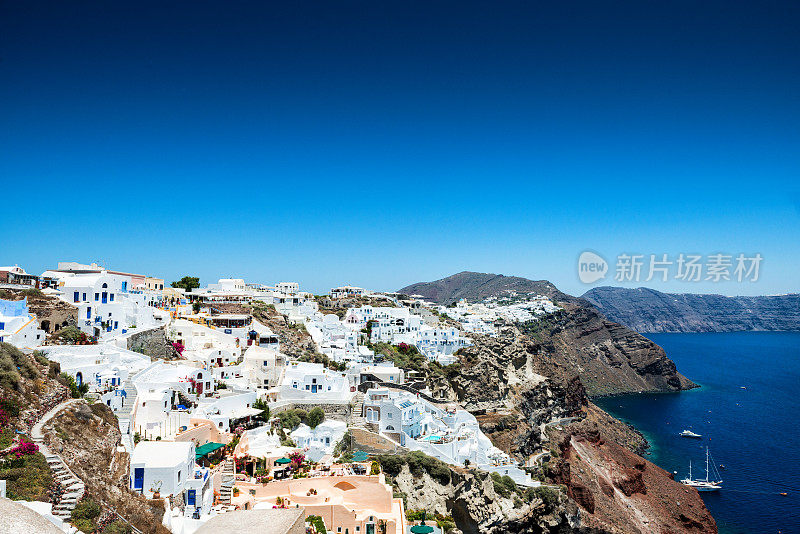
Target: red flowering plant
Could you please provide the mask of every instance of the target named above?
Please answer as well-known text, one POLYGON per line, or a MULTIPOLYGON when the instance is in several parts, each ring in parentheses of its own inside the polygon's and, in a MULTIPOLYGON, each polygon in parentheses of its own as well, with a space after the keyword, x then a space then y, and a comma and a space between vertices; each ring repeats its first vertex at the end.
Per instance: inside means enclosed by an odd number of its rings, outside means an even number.
POLYGON ((299 451, 294 451, 288 456, 291 461, 290 467, 293 472, 300 470, 304 462, 305 458, 304 454, 299 451))
POLYGON ((32 442, 28 441, 20 441, 17 446, 16 446, 9 451, 9 454, 13 455, 18 459, 23 457, 23 456, 37 453, 39 450, 38 446, 32 442))
POLYGON ((183 351, 185 350, 185 346, 179 341, 177 341, 172 343, 172 345, 177 352, 182 356, 183 351))

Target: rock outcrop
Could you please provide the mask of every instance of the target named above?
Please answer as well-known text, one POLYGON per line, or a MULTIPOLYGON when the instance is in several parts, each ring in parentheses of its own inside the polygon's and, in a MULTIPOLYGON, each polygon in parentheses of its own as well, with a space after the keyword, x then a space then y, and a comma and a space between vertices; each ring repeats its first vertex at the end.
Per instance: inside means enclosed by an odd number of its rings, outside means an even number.
POLYGON ((486 472, 454 468, 450 469, 449 483, 444 483, 426 473, 412 473, 406 465, 393 480, 393 484, 404 497, 408 510, 425 510, 429 513, 452 517, 458 529, 464 534, 537 533, 585 532, 580 527, 580 511, 576 505, 562 496, 554 489, 521 491, 515 495, 501 496, 495 491, 492 479, 486 472))
POLYGON ((761 296, 726 296, 710 294, 669 294, 646 288, 633 289, 614 287, 596 287, 582 295, 609 318, 639 332, 722 332, 745 331, 800 331, 800 294, 761 296))
POLYGON ((677 533, 681 532, 712 533, 717 531, 715 523, 698 493, 674 480, 669 473, 642 458, 607 436, 603 421, 592 414, 584 420, 570 424, 560 430, 555 428, 548 430, 557 456, 550 461, 547 470, 554 482, 566 486, 568 496, 581 507, 581 526, 616 533, 677 533))

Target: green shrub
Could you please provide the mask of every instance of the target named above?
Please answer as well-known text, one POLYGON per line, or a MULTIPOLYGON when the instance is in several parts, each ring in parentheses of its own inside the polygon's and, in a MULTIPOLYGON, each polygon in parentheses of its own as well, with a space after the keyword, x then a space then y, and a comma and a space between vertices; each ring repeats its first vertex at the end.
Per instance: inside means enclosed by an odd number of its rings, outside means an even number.
POLYGON ((494 487, 494 489, 497 494, 507 498, 516 493, 519 489, 516 483, 507 475, 502 476, 496 472, 491 472, 490 474, 494 487))
POLYGON ((85 498, 78 503, 71 513, 72 520, 83 519, 93 520, 100 516, 102 510, 99 504, 91 499, 85 498))
POLYGON ((558 504, 560 500, 560 495, 558 491, 553 488, 543 486, 535 488, 536 496, 544 502, 548 507, 552 507, 558 504))
POLYGON ((321 534, 325 534, 327 531, 322 517, 315 515, 309 515, 304 521, 311 523, 316 531, 321 534))
POLYGON ((306 420, 306 424, 311 428, 316 428, 319 424, 323 422, 325 418, 325 414, 323 409, 319 407, 313 407, 308 413, 306 420))
POLYGON ((44 456, 40 453, 26 455, 11 465, 0 467, 0 479, 7 480, 7 498, 14 500, 46 500, 46 494, 52 482, 51 471, 44 456))

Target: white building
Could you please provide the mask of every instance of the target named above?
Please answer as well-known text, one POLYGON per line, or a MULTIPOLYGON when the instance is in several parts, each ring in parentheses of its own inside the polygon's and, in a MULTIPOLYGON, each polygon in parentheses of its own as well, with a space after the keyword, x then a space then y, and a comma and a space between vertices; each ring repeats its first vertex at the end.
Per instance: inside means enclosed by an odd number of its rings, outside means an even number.
POLYGON ((113 274, 105 270, 98 272, 82 273, 55 271, 47 271, 41 276, 58 278, 58 289, 62 300, 78 307, 78 325, 81 330, 90 335, 100 337, 102 333, 123 333, 131 326, 142 328, 156 325, 157 320, 154 315, 152 307, 152 299, 142 293, 130 294, 129 289, 130 277, 122 274, 113 274))
POLYGON ((96 345, 51 345, 41 348, 42 352, 48 359, 59 363, 61 371, 73 377, 78 385, 87 384, 90 391, 101 394, 101 401, 115 411, 120 410, 128 393, 121 388, 130 377, 151 365, 150 357, 121 348, 113 344, 103 343, 96 345))
POLYGON ((368 292, 363 288, 352 286, 342 286, 340 287, 332 288, 330 291, 330 295, 332 299, 336 299, 363 296, 368 292))
POLYGON ((350 381, 345 374, 327 369, 321 364, 292 361, 286 366, 280 387, 278 398, 283 401, 291 401, 296 404, 303 403, 322 403, 347 404, 355 393, 355 386, 351 386, 350 381))
POLYGON ((192 419, 203 419, 211 421, 220 432, 230 433, 234 428, 235 424, 261 413, 261 410, 251 407, 257 398, 256 392, 249 392, 224 396, 217 399, 201 399, 191 415, 192 419))
POLYGON ((510 476, 516 483, 531 486, 535 485, 530 476, 513 461, 509 456, 493 445, 480 429, 477 421, 473 415, 457 406, 439 406, 409 392, 383 388, 367 390, 363 406, 363 415, 369 424, 374 425, 382 435, 411 450, 419 450, 450 464, 462 466, 468 464, 486 470, 510 476))
POLYGON ((213 489, 212 478, 208 469, 199 467, 195 464, 195 444, 190 442, 144 441, 137 444, 130 460, 130 488, 151 499, 157 491, 162 497, 182 495, 186 515, 190 516, 196 512, 203 515, 209 512, 213 503, 213 489))
POLYGON ((35 316, 29 313, 27 299, 14 301, 0 300, 0 342, 9 343, 19 348, 36 348, 43 344, 45 337, 45 332, 39 328, 38 322, 35 316))
POLYGON ((306 456, 313 461, 318 461, 327 454, 332 454, 336 445, 343 437, 347 429, 347 424, 341 421, 327 419, 313 429, 305 424, 301 424, 289 435, 295 444, 304 450, 306 456))
POLYGON ((243 374, 249 387, 255 390, 269 390, 279 386, 288 358, 283 354, 271 348, 259 346, 251 346, 245 351, 243 365, 243 374))

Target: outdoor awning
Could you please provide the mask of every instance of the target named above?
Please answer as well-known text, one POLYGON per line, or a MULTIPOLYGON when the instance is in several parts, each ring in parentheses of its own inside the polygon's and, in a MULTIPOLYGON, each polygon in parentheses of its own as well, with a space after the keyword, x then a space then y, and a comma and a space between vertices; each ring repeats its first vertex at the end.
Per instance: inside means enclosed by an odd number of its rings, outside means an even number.
POLYGON ((196 448, 196 461, 207 455, 219 449, 224 447, 225 445, 221 443, 210 442, 196 448))

